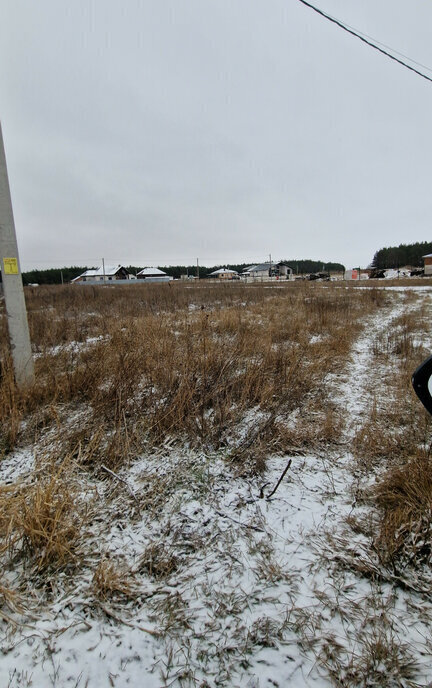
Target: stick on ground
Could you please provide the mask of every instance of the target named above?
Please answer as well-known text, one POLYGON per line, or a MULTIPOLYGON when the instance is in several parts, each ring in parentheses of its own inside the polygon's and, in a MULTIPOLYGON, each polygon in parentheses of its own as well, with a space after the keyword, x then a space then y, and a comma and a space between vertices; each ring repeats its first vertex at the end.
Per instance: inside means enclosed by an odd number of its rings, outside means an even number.
POLYGON ((138 500, 132 488, 125 479, 124 479, 116 473, 107 467, 103 464, 102 463, 101 468, 102 469, 107 472, 107 473, 121 482, 125 484, 128 490, 135 501, 138 502, 138 500))
POLYGON ((293 459, 289 459, 288 463, 280 477, 274 489, 273 490, 266 498, 268 500, 274 495, 278 488, 284 477, 291 465, 293 459))

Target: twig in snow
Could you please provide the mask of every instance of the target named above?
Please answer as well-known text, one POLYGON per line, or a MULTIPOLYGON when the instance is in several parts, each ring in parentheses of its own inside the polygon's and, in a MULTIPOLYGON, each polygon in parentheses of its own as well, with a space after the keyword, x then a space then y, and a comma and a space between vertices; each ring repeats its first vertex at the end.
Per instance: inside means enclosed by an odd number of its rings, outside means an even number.
POLYGON ((264 529, 248 524, 246 524, 233 518, 226 514, 215 509, 215 513, 224 518, 226 518, 241 526, 254 530, 258 532, 265 532, 264 529))
POLYGON ((293 459, 289 459, 288 463, 280 477, 274 489, 273 490, 266 498, 268 500, 274 495, 283 479, 291 465, 293 459))
POLYGON ((116 615, 109 609, 100 603, 100 608, 104 611, 106 615, 119 623, 121 623, 133 629, 139 630, 143 632, 147 633, 153 636, 158 637, 159 633, 156 631, 151 630, 138 625, 133 624, 121 618, 116 615))
POLYGON ((138 503, 138 500, 133 490, 126 480, 121 477, 116 473, 107 467, 103 464, 100 467, 110 475, 126 485, 127 488, 129 492, 135 501, 138 503))
MULTIPOLYGON (((259 496, 260 499, 263 499, 265 495, 264 491, 265 487, 266 487, 271 483, 267 482, 263 485, 261 486, 259 496)), ((253 499, 249 501, 251 502, 255 502, 255 499, 253 499)))

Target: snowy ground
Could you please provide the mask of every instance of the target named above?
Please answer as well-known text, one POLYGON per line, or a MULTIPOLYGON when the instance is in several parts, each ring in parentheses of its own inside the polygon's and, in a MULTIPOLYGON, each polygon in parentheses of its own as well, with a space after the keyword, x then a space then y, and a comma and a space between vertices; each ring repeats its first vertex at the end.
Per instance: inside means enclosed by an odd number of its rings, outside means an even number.
MULTIPOLYGON (((235 476, 222 455, 204 455, 170 448, 140 458, 122 475, 127 485, 112 477, 86 487, 93 514, 84 568, 72 579, 53 577, 47 603, 40 604, 36 592, 26 615, 1 610, 0 686, 16 687, 87 686, 94 688, 137 686, 238 686, 247 687, 284 686, 324 688, 330 686, 426 686, 432 679, 431 642, 432 596, 383 582, 364 535, 349 528, 351 518, 374 518, 357 496, 359 485, 350 450, 352 436, 368 410, 370 385, 377 382, 371 344, 407 306, 400 291, 389 308, 369 321, 353 347, 351 360, 343 373, 327 381, 345 418, 344 438, 338 450, 303 456, 270 456, 264 477, 235 476), (119 573, 118 592, 103 599, 95 593, 94 570, 103 553, 108 571, 119 573), (290 460, 288 471, 273 496, 269 497, 290 460), (109 494, 109 512, 103 507, 109 494)), ((3 485, 31 473, 33 458, 29 450, 11 456, 0 464, 0 477, 3 485)), ((15 571, 6 571, 3 579, 13 584, 15 571)), ((429 304, 431 291, 417 292, 429 304)))

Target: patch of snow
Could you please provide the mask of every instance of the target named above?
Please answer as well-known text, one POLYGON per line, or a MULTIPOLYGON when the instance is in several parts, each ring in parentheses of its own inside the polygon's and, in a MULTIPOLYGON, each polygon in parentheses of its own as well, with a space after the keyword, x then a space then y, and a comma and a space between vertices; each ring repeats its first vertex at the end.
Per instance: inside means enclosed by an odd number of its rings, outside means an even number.
POLYGON ((0 484, 4 484, 7 485, 16 482, 30 474, 34 469, 35 462, 34 459, 34 455, 31 449, 26 448, 14 451, 4 457, 0 462, 0 484))

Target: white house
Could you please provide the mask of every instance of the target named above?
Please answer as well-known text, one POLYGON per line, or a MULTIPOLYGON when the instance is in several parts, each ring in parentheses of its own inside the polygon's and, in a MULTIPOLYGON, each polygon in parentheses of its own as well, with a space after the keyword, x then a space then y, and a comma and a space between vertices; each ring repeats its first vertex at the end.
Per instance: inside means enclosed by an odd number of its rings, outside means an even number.
POLYGON ((221 268, 214 271, 208 275, 210 277, 227 280, 236 279, 238 278, 238 274, 237 271, 228 269, 229 268, 221 268))
POLYGON ((263 280, 275 277, 278 279, 290 279, 293 273, 293 269, 282 263, 265 262, 260 264, 247 267, 242 273, 242 277, 246 279, 259 280, 259 279, 263 280))
POLYGON ((121 265, 113 266, 107 266, 94 269, 89 269, 71 281, 72 283, 83 282, 103 282, 133 279, 133 276, 129 274, 125 268, 121 265))
POLYGON ((144 267, 137 275, 137 280, 143 280, 155 282, 166 281, 172 281, 173 278, 163 271, 157 268, 153 267, 144 267))

